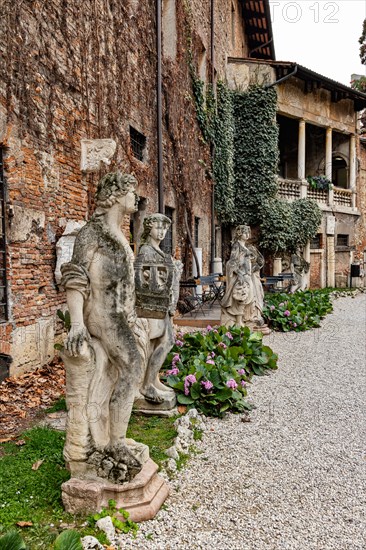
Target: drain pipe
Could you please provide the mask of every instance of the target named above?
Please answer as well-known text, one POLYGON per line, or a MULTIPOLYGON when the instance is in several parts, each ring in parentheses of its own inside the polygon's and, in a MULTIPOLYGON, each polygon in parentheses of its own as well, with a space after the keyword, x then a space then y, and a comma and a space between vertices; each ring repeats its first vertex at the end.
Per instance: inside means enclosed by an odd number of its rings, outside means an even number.
POLYGON ((157 141, 157 158, 158 180, 158 212, 164 214, 164 197, 163 174, 163 155, 162 132, 162 5, 161 0, 156 0, 156 39, 157 61, 157 141))
POLYGON ((192 250, 193 258, 195 262, 196 266, 197 276, 198 280, 201 276, 200 267, 198 258, 194 245, 188 221, 188 219, 187 210, 185 206, 184 215, 184 220, 186 228, 188 239, 192 250))
MULTIPOLYGON (((211 260, 210 272, 213 273, 214 271, 215 249, 216 232, 215 231, 215 182, 214 173, 213 166, 214 168, 215 150, 215 145, 211 141, 211 151, 212 173, 212 183, 211 206, 211 250, 210 254, 211 260)), ((215 27, 215 19, 214 15, 215 5, 215 0, 211 0, 211 81, 214 98, 216 98, 215 79, 215 39, 214 35, 215 27)))
POLYGON ((268 89, 284 81, 293 76, 297 73, 298 68, 297 64, 292 72, 277 80, 271 84, 264 86, 264 89, 268 89))

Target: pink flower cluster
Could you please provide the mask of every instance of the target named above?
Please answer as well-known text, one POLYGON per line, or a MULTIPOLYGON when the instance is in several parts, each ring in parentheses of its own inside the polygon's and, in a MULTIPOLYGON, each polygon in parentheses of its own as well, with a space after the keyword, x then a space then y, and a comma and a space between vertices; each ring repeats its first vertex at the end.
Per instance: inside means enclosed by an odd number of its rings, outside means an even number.
POLYGON ((196 382, 197 381, 195 375, 191 374, 192 375, 187 375, 184 381, 184 391, 185 395, 189 395, 189 386, 196 382))
POLYGON ((176 375, 180 372, 178 366, 177 368, 176 363, 180 361, 180 357, 179 354, 175 354, 173 357, 172 362, 172 369, 167 371, 166 374, 169 375, 176 375))
POLYGON ((174 376, 179 374, 179 372, 180 372, 178 367, 174 367, 171 369, 166 371, 166 374, 169 375, 174 375, 174 376))
POLYGON ((226 332, 228 333, 225 333, 225 337, 226 335, 231 341, 233 338, 233 337, 231 333, 230 332, 226 332))
POLYGON ((285 310, 284 312, 284 316, 289 317, 291 314, 289 310, 285 310))
POLYGON ((227 348, 227 346, 224 342, 220 342, 218 345, 218 347, 222 347, 220 348, 225 349, 227 348))
POLYGON ((238 374, 243 375, 245 374, 245 370, 244 369, 240 369, 239 371, 238 369, 238 374))
POLYGON ((234 379, 231 379, 226 382, 226 386, 231 389, 235 389, 239 386, 238 385, 234 379))
POLYGON ((178 347, 182 347, 184 344, 184 342, 178 339, 175 341, 175 343, 178 347))
POLYGON ((213 387, 213 383, 210 381, 202 381, 201 383, 203 387, 204 387, 206 391, 210 391, 213 387))

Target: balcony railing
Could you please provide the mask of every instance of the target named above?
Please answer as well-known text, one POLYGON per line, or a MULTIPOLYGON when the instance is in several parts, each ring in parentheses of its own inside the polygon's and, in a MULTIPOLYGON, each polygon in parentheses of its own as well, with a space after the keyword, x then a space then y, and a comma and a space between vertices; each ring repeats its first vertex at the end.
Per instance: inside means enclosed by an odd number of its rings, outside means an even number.
POLYGON ((278 193, 279 197, 292 201, 296 199, 300 198, 301 194, 300 195, 301 180, 291 180, 279 178, 278 181, 278 193))
POLYGON ((352 191, 348 189, 344 189, 334 188, 333 192, 334 198, 334 204, 340 206, 352 207, 352 191))
POLYGON ((355 210, 356 198, 356 194, 354 190, 350 189, 342 189, 334 186, 330 191, 310 188, 307 183, 297 179, 288 179, 278 178, 278 196, 291 202, 292 201, 299 198, 309 198, 315 200, 319 205, 339 207, 355 210))
POLYGON ((329 204, 328 197, 329 194, 328 191, 318 189, 308 188, 307 191, 307 198, 313 199, 314 200, 319 204, 325 204, 325 205, 329 204))

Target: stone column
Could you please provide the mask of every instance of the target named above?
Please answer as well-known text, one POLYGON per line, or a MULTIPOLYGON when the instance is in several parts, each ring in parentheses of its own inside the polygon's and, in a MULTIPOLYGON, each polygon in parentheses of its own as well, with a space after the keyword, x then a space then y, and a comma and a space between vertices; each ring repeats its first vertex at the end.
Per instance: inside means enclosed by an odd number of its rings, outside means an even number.
MULTIPOLYGON (((326 130, 326 136, 325 159, 325 175, 328 180, 332 181, 332 127, 327 127, 326 130)), ((333 206, 334 198, 334 194, 332 188, 328 192, 328 204, 333 206)))
POLYGON ((282 271, 282 258, 280 257, 276 258, 274 258, 273 265, 273 275, 275 276, 279 275, 282 271))
POLYGON ((352 208, 355 209, 356 207, 356 138, 354 134, 350 135, 349 152, 349 187, 352 192, 352 208))
MULTIPOLYGON (((275 276, 279 275, 282 271, 282 258, 280 257, 276 257, 278 258, 274 258, 273 265, 273 275, 275 276)), ((277 287, 275 288, 282 288, 282 282, 278 282, 275 286, 277 287)))
POLYGON ((305 120, 301 119, 299 121, 298 146, 298 178, 301 182, 300 195, 301 198, 305 198, 307 195, 307 183, 305 177, 305 170, 306 148, 306 125, 305 120))
POLYGON ((328 215, 326 221, 327 244, 326 251, 326 279, 328 287, 335 287, 335 226, 336 220, 334 216, 328 215))
POLYGON ((327 287, 335 287, 335 240, 334 236, 327 235, 327 287))

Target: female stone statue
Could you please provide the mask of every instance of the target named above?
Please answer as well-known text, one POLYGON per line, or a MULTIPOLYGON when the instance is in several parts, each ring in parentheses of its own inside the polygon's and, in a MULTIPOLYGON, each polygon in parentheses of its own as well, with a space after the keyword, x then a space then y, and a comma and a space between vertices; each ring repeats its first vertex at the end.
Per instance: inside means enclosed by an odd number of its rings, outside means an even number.
MULTIPOLYGON (((164 239, 171 222, 167 216, 155 213, 146 217, 144 221, 144 231, 141 238, 142 242, 136 262, 137 265, 141 261, 154 263, 157 267, 157 282, 159 287, 163 288, 167 281, 167 266, 173 265, 173 277, 172 286, 168 291, 170 296, 168 310, 164 319, 151 318, 147 319, 149 327, 149 341, 147 355, 146 368, 140 392, 148 402, 159 404, 174 394, 174 390, 164 385, 159 378, 159 373, 167 355, 174 344, 174 336, 171 318, 174 314, 179 294, 179 281, 182 269, 181 261, 174 260, 160 248, 160 243, 164 239)), ((150 272, 146 270, 143 275, 147 285, 149 283, 150 272)))
POLYGON ((247 242, 250 238, 251 234, 250 227, 246 225, 241 225, 236 228, 234 233, 232 250, 230 258, 226 266, 226 291, 223 299, 221 303, 222 310, 221 315, 221 323, 229 326, 235 324, 239 326, 247 325, 257 327, 263 325, 263 319, 261 313, 263 309, 263 290, 260 278, 260 270, 264 263, 263 257, 255 247, 247 242))
POLYGON ((101 179, 96 192, 96 212, 77 235, 71 262, 62 266, 62 284, 66 291, 71 324, 63 356, 67 372, 68 427, 64 455, 74 477, 102 477, 114 482, 120 482, 132 479, 141 469, 146 457, 146 446, 126 440, 126 432, 137 387, 141 378, 142 364, 132 329, 136 320, 135 308, 134 257, 128 242, 120 228, 124 217, 137 210, 136 180, 133 176, 119 173, 110 173, 101 179))

